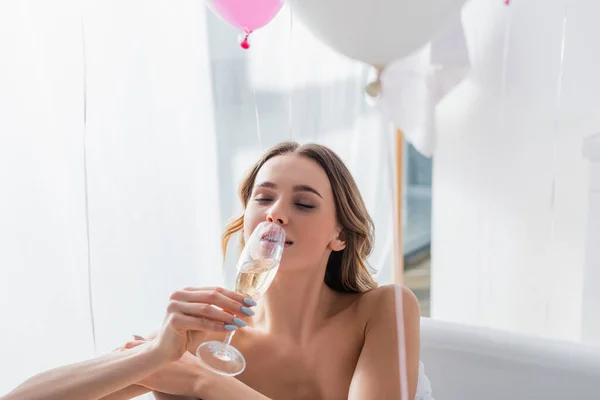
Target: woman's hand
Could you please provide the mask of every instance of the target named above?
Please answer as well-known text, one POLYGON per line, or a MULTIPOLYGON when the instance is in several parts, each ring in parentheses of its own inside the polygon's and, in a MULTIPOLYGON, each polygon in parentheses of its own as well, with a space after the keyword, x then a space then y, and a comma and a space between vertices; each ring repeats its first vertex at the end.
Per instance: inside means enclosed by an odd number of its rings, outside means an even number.
MULTIPOLYGON (((198 359, 190 353, 186 351, 180 359, 169 363, 164 366, 158 371, 136 383, 138 385, 155 392, 172 395, 194 398, 201 396, 202 386, 205 381, 206 375, 210 373, 199 364, 198 359)), ((146 339, 140 338, 123 344, 119 350, 129 349, 148 342, 146 339)))
POLYGON ((165 365, 162 369, 138 382, 137 384, 153 391, 180 396, 198 397, 200 392, 202 380, 203 367, 198 363, 198 359, 190 353, 186 351, 180 359, 165 365))
POLYGON ((197 336, 206 332, 228 332, 247 325, 235 316, 242 315, 253 316, 254 312, 248 308, 257 305, 253 300, 233 291, 217 287, 215 288, 186 288, 172 294, 163 325, 153 342, 154 346, 159 349, 168 359, 175 361, 180 359, 197 336))

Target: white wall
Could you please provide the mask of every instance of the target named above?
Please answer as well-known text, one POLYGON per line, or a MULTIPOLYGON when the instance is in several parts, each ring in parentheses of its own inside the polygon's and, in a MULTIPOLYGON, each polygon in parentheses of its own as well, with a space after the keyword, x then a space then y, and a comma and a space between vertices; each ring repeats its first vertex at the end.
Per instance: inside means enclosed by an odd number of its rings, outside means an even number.
POLYGON ((509 7, 496 0, 479 0, 468 3, 463 14, 473 65, 472 74, 438 106, 439 146, 434 162, 433 213, 432 317, 481 325, 564 339, 580 340, 581 332, 583 279, 588 192, 588 163, 582 156, 583 138, 600 130, 600 76, 597 72, 600 64, 600 27, 597 23, 600 6, 595 0, 511 2, 509 7), (559 82, 562 75, 562 86, 559 94, 559 82), (564 37, 564 58, 561 50, 564 37))

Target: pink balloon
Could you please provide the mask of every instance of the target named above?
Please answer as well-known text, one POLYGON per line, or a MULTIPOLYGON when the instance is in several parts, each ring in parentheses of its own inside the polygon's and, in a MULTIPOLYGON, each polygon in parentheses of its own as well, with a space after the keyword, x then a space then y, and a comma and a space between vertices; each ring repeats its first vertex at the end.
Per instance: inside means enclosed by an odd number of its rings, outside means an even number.
POLYGON ((248 34, 255 30, 264 26, 272 20, 283 6, 283 0, 207 0, 208 6, 218 15, 229 24, 243 31, 248 34))

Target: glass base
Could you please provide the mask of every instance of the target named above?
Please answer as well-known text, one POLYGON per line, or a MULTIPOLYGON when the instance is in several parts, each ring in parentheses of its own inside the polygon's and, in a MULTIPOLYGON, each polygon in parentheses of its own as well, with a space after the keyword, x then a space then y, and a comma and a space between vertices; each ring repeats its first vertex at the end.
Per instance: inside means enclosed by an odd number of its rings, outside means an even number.
POLYGON ((245 359, 239 350, 232 346, 223 342, 215 341, 210 341, 201 344, 198 348, 196 354, 200 362, 203 366, 216 373, 227 376, 235 376, 241 374, 247 365, 245 359))

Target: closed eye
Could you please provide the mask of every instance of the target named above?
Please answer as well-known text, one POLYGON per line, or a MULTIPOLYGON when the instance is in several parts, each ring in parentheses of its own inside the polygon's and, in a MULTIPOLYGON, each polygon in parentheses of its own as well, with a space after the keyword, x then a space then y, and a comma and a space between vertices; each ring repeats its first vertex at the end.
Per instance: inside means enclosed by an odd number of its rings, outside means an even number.
MULTIPOLYGON (((296 206, 302 209, 306 210, 310 210, 315 208, 317 208, 313 205, 302 203, 295 203, 296 206)), ((262 198, 257 198, 253 199, 260 204, 265 204, 273 201, 273 199, 264 197, 260 197, 262 198)))

